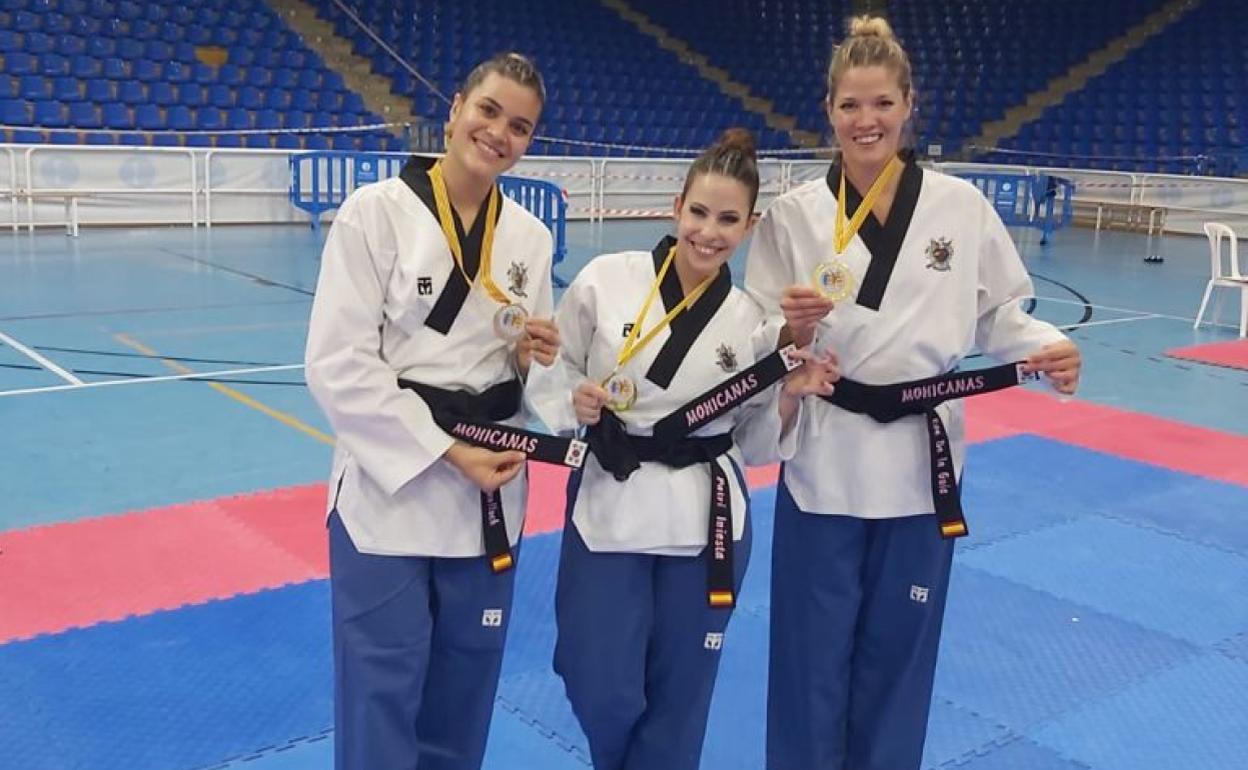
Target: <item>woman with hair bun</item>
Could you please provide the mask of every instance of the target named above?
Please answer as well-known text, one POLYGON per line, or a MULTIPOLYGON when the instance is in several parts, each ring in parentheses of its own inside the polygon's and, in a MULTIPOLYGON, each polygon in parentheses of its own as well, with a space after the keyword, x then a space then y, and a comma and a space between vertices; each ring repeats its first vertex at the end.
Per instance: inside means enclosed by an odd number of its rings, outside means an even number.
POLYGON ((959 398, 1018 384, 1020 379, 1043 374, 1060 393, 1074 393, 1081 369, 1078 348, 1053 326, 1028 316, 1022 304, 1034 288, 1006 229, 982 193, 965 181, 920 169, 901 142, 914 103, 909 59, 883 18, 858 16, 832 58, 827 74, 826 112, 841 152, 824 180, 810 182, 778 198, 760 220, 748 258, 745 289, 783 325, 780 336, 815 352, 836 350, 842 375, 834 394, 801 403, 792 433, 780 450, 784 461, 777 497, 773 556, 767 770, 914 770, 920 767, 955 537, 966 534, 958 490, 963 450, 963 415, 959 398), (957 371, 975 348, 1005 364, 991 369, 957 371))
POLYGON ((750 555, 751 542, 744 465, 773 460, 786 415, 791 417, 802 394, 830 392, 836 362, 776 350, 776 327, 761 335, 762 309, 731 283, 727 261, 753 227, 759 177, 752 136, 732 129, 694 161, 674 206, 675 236, 664 237, 652 250, 599 255, 578 274, 555 312, 562 345, 554 366, 533 365, 526 396, 551 430, 568 432, 585 427, 591 455, 570 480, 556 599, 558 637, 554 664, 589 743, 596 770, 697 770, 725 631, 750 555))

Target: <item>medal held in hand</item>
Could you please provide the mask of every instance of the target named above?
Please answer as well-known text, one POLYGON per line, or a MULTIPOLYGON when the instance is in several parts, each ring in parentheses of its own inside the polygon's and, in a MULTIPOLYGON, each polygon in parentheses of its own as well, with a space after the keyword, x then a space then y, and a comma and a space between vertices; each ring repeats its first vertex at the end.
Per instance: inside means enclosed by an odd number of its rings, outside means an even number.
POLYGON ((813 286, 822 296, 835 302, 843 301, 854 294, 856 287, 854 276, 846 263, 838 259, 824 261, 815 270, 813 274, 813 286))
POLYGON ((517 303, 510 303, 500 308, 495 314, 493 324, 496 335, 508 343, 513 343, 520 339, 524 334, 528 313, 523 306, 517 303))
POLYGON ((616 413, 626 411, 635 403, 637 395, 637 387, 628 376, 617 373, 608 378, 602 385, 608 395, 607 407, 616 413))

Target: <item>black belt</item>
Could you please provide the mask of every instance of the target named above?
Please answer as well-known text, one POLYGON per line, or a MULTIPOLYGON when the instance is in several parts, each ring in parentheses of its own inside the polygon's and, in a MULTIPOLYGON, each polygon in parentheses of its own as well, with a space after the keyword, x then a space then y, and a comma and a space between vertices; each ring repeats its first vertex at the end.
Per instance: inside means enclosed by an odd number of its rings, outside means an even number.
MULTIPOLYGON (((407 380, 399 379, 398 386, 416 392, 429 406, 435 423, 454 438, 473 445, 493 450, 519 450, 533 460, 579 468, 583 462, 586 446, 582 441, 537 433, 496 423, 513 417, 520 410, 522 386, 519 380, 511 380, 494 386, 480 394, 447 390, 407 380)), ((489 493, 480 491, 483 535, 486 553, 493 571, 499 573, 510 569, 514 563, 507 534, 500 491, 489 493)))
POLYGON ((708 533, 708 603, 714 607, 732 607, 735 603, 732 561, 733 531, 729 477, 717 459, 729 451, 733 444, 730 432, 708 437, 689 437, 691 433, 741 405, 768 388, 802 362, 792 357, 794 346, 788 346, 764 358, 751 367, 700 395, 656 423, 652 438, 627 434, 622 421, 610 410, 603 410, 599 423, 587 429, 587 440, 600 465, 619 481, 624 481, 644 462, 658 462, 677 469, 705 462, 712 473, 708 533))
POLYGON ((943 422, 935 410, 936 406, 946 401, 996 391, 1015 386, 1029 379, 1039 379, 1037 374, 1025 372, 1023 363, 1012 363, 985 369, 951 373, 923 379, 887 385, 868 385, 843 378, 836 383, 833 395, 820 397, 848 411, 869 416, 881 423, 888 423, 909 415, 924 415, 929 439, 932 495, 942 537, 954 538, 968 534, 960 499, 960 492, 954 467, 950 443, 943 422))

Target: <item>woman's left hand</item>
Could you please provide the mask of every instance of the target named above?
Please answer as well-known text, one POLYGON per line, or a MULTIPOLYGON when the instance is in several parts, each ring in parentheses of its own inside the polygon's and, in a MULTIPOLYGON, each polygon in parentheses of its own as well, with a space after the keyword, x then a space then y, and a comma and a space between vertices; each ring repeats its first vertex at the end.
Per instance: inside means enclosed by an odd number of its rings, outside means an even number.
POLYGON ((1077 390, 1081 369, 1081 356, 1078 348, 1073 341, 1067 339, 1044 347, 1028 356, 1025 361, 1025 369, 1029 372, 1043 373, 1049 380, 1055 390, 1064 395, 1071 395, 1077 390))
POLYGON ((552 319, 529 318, 525 322, 525 332, 517 343, 517 362, 521 376, 526 378, 531 361, 535 360, 543 366, 549 366, 553 364, 558 353, 560 345, 560 335, 557 327, 552 319))
POLYGON ((787 374, 782 387, 784 395, 799 398, 808 395, 831 395, 834 383, 840 379, 839 363, 835 353, 828 351, 823 355, 817 355, 808 349, 798 349, 792 355, 803 360, 803 365, 787 374))

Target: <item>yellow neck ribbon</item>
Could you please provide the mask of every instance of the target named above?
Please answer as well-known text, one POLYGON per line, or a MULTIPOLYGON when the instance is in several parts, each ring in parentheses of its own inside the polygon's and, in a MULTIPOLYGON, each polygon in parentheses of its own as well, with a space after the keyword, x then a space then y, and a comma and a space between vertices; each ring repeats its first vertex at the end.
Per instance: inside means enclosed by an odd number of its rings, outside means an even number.
POLYGON ((660 285, 673 262, 677 247, 673 245, 663 263, 633 324, 629 334, 619 352, 617 359, 616 372, 620 369, 660 332, 702 295, 718 273, 713 273, 706 278, 687 295, 653 328, 642 337, 640 332, 648 311, 659 291, 660 285))
POLYGON ((895 155, 875 180, 850 220, 846 214, 846 177, 843 164, 839 185, 837 215, 835 222, 834 247, 837 254, 843 254, 850 242, 857 233, 879 197, 891 179, 904 164, 895 155))
MULTIPOLYGON (((464 265, 463 250, 458 235, 446 185, 441 168, 441 161, 437 161, 428 173, 432 186, 440 225, 461 274, 471 288, 475 281, 467 275, 464 265)), ((497 187, 492 185, 485 214, 486 219, 477 274, 488 295, 499 304, 511 304, 511 298, 497 286, 492 277, 492 250, 497 216, 501 197, 497 187)))

